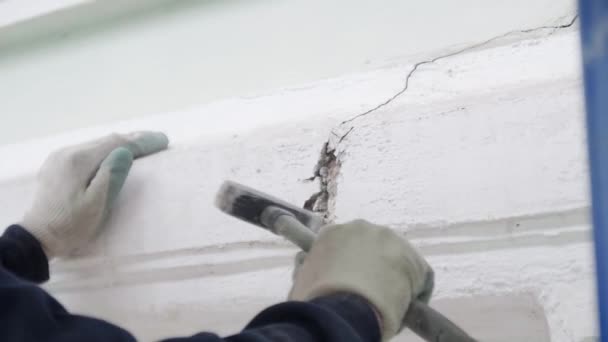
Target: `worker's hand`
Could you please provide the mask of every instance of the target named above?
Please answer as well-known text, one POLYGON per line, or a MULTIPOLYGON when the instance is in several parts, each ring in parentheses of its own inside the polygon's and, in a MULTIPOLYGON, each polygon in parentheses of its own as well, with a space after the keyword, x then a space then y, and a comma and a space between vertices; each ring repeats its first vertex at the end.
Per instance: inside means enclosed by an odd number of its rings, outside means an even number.
POLYGON ((296 260, 297 266, 294 275, 294 283, 288 299, 304 301, 338 292, 347 292, 357 294, 367 299, 373 306, 379 316, 384 341, 390 339, 400 331, 405 314, 412 299, 417 298, 429 302, 433 287, 433 274, 431 268, 412 246, 403 238, 389 228, 375 225, 363 220, 357 220, 345 224, 328 226, 321 230, 309 253, 299 255, 296 260))
POLYGON ((102 225, 128 174, 134 158, 145 156, 166 149, 168 145, 168 138, 161 132, 136 132, 127 135, 114 134, 92 141, 58 150, 49 156, 39 172, 37 190, 31 209, 26 212, 21 225, 39 240, 48 258, 66 256, 82 246, 92 238, 102 225))

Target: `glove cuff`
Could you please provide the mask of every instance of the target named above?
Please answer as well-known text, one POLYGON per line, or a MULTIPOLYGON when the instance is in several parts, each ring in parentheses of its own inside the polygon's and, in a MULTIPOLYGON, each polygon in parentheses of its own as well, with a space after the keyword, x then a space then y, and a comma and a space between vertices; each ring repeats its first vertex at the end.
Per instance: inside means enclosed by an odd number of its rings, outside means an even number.
POLYGON ((53 251, 57 248, 54 239, 47 229, 40 228, 31 224, 31 221, 24 220, 18 224, 27 231, 38 241, 48 260, 50 260, 55 256, 53 251))
POLYGON ((38 215, 40 214, 30 212, 26 213, 23 219, 19 224, 33 236, 37 239, 46 255, 49 260, 61 254, 64 244, 56 237, 55 226, 61 226, 61 224, 54 224, 57 222, 69 222, 69 217, 64 211, 57 208, 53 208, 54 203, 50 203, 49 210, 47 215, 38 215))

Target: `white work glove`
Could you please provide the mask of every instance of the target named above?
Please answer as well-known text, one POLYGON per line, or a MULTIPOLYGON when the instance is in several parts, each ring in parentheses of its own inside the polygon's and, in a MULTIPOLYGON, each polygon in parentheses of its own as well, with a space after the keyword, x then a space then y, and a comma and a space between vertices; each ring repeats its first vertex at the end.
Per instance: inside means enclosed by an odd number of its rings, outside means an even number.
POLYGON ((433 274, 430 267, 409 242, 387 227, 374 225, 364 220, 356 220, 349 223, 324 227, 321 231, 309 252, 300 254, 296 258, 296 269, 294 273, 294 283, 289 296, 289 300, 307 301, 318 297, 340 292, 354 293, 366 299, 374 308, 379 317, 383 341, 387 341, 398 333, 402 328, 405 315, 411 301, 416 298, 428 302, 433 288, 433 274))
POLYGON ((101 227, 128 174, 134 158, 145 156, 166 149, 168 145, 168 138, 161 132, 136 132, 124 135, 114 134, 75 146, 66 147, 51 154, 47 159, 39 172, 36 195, 30 210, 26 212, 21 225, 39 240, 49 260, 54 257, 66 257, 92 239, 101 227))

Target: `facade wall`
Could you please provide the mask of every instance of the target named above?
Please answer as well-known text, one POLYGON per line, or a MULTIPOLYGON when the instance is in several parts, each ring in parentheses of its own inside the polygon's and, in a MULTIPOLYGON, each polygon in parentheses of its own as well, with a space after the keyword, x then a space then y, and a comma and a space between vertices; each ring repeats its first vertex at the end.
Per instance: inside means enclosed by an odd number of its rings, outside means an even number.
MULTIPOLYGON (((268 86, 268 91, 238 97, 217 93, 221 99, 189 105, 182 93, 211 87, 194 84, 205 77, 193 72, 191 82, 175 84, 167 77, 161 96, 176 97, 179 105, 149 108, 136 97, 158 94, 136 86, 133 94, 106 92, 115 105, 134 114, 111 118, 90 127, 61 126, 61 133, 0 145, 0 158, 13 161, 0 172, 0 216, 7 224, 18 220, 33 196, 35 171, 50 149, 113 131, 160 128, 173 139, 169 151, 136 161, 106 231, 79 257, 52 263, 52 279, 45 287, 73 311, 101 317, 125 326, 145 340, 174 335, 187 335, 204 329, 227 333, 239 330, 257 311, 284 298, 290 285, 292 257, 296 249, 268 233, 225 216, 211 205, 222 180, 233 179, 300 205, 319 192, 316 207, 330 219, 340 222, 360 217, 393 227, 407 236, 429 260, 436 273, 435 305, 483 341, 590 341, 595 336, 594 279, 589 232, 586 161, 577 27, 553 28, 569 21, 575 13, 566 12, 562 18, 536 16, 538 29, 494 27, 496 38, 464 34, 456 46, 425 46, 419 51, 387 52, 377 60, 394 62, 366 67, 342 65, 329 71, 310 67, 320 74, 299 70, 296 78, 276 76, 264 87, 252 73, 250 88, 229 88, 233 95, 268 86), (322 177, 314 178, 315 168, 323 168, 322 177), (138 110, 152 112, 160 113, 139 117, 138 110), (180 92, 168 92, 171 85, 180 92)), ((84 48, 77 40, 59 43, 64 57, 34 49, 25 59, 0 59, 0 68, 25 85, 30 71, 42 76, 68 55, 79 63, 75 49, 103 49, 112 41, 106 32, 90 33, 91 41, 84 48)), ((130 25, 112 33, 126 39, 142 38, 166 28, 169 37, 176 21, 156 19, 133 31, 130 25)), ((145 82, 140 74, 124 71, 135 78, 124 82, 145 82)), ((59 108, 68 108, 63 99, 52 94, 59 108)), ((69 82, 86 81, 87 73, 70 78, 69 82)), ((13 102, 12 112, 30 108, 13 102)), ((81 111, 103 101, 98 98, 82 107, 81 111)), ((114 62, 110 60, 93 72, 101 72, 114 62)), ((120 62, 140 68, 139 64, 127 59, 120 62)), ((414 337, 402 334, 402 341, 415 341, 414 337)), ((156 73, 149 78, 164 79, 156 73)))

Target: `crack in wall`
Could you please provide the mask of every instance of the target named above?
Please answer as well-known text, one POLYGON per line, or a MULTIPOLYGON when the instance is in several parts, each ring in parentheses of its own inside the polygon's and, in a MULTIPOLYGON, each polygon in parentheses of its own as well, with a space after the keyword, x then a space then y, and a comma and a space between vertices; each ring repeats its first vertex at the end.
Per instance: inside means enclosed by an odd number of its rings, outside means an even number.
POLYGON ((565 29, 574 25, 579 17, 577 13, 569 22, 565 24, 553 26, 544 26, 528 29, 510 31, 500 35, 493 37, 482 42, 465 47, 459 50, 435 57, 431 59, 422 61, 415 64, 406 76, 403 87, 396 93, 383 102, 372 108, 341 122, 340 126, 356 120, 361 117, 368 115, 389 104, 408 90, 411 78, 418 69, 420 67, 426 64, 431 64, 440 60, 462 54, 515 34, 528 33, 549 29, 555 30, 548 35, 550 35, 560 29, 565 29))
MULTIPOLYGON (((314 169, 313 175, 304 181, 319 180, 319 191, 311 195, 309 199, 305 201, 303 208, 322 214, 326 223, 332 223, 335 218, 335 207, 337 194, 338 180, 344 152, 339 150, 339 146, 356 127, 352 126, 342 134, 338 134, 332 128, 330 137, 323 143, 319 159, 314 169)), ((526 34, 544 30, 554 30, 546 36, 554 34, 557 30, 566 29, 572 27, 580 16, 576 14, 565 24, 549 26, 542 26, 528 29, 514 30, 465 47, 458 50, 415 63, 406 76, 402 88, 384 101, 374 107, 341 122, 336 129, 340 129, 345 125, 377 111, 386 106, 405 93, 409 88, 411 79, 421 66, 466 53, 515 34, 526 34)))
POLYGON ((320 154, 319 160, 315 166, 313 176, 306 181, 310 181, 319 180, 320 190, 312 195, 304 204, 304 208, 318 213, 322 214, 326 223, 333 222, 334 218, 335 199, 337 194, 337 178, 341 166, 341 162, 339 156, 336 152, 336 148, 331 146, 330 139, 323 144, 320 154))

